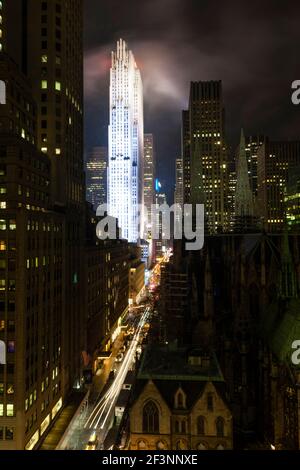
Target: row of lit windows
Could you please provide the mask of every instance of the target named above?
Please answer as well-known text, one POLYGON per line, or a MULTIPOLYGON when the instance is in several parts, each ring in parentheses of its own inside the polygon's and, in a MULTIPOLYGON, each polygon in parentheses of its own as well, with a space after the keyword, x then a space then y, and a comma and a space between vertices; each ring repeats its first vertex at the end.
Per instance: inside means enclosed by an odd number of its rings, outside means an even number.
POLYGON ((7 404, 6 406, 0 403, 0 417, 6 416, 7 417, 14 417, 14 404, 7 404))
MULTIPOLYGON (((55 91, 56 91, 60 92, 62 88, 61 82, 59 81, 55 81, 54 87, 55 91)), ((43 90, 47 90, 48 88, 48 81, 46 80, 42 80, 41 83, 41 89, 43 90)))
POLYGON ((0 291, 6 291, 8 287, 8 291, 11 292, 15 292, 16 290, 16 280, 10 279, 9 279, 7 284, 6 279, 0 279, 0 291))
POLYGON ((13 230, 12 231, 16 230, 16 221, 14 219, 10 219, 9 221, 2 219, 0 219, 0 231, 6 231, 9 227, 9 230, 13 230))

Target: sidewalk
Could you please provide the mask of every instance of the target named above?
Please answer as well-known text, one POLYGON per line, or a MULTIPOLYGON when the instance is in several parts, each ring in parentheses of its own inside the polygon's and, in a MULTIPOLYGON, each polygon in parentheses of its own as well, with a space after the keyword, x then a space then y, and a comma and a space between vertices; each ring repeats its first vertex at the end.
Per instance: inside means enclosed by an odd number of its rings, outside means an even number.
POLYGON ((49 432, 45 435, 44 439, 37 450, 55 450, 58 444, 63 436, 71 421, 73 417, 85 396, 86 392, 73 392, 70 396, 66 405, 53 425, 49 432))

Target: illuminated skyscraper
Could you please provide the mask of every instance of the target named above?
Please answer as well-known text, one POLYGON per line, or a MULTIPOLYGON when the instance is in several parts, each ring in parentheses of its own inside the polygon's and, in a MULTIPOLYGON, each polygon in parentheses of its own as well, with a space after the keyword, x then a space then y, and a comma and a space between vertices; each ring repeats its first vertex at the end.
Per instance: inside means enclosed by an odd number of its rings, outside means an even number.
POLYGON ((286 222, 288 226, 289 230, 299 231, 300 227, 300 165, 292 170, 288 176, 288 181, 285 192, 285 202, 286 222))
POLYGON ((154 188, 155 184, 155 164, 154 143, 154 139, 152 134, 145 134, 144 139, 144 203, 150 215, 151 212, 151 207, 154 203, 155 199, 155 192, 154 188))
POLYGON ((138 204, 143 204, 144 197, 143 190, 144 179, 143 170, 144 140, 143 105, 143 92, 141 76, 132 52, 128 48, 126 42, 121 39, 117 43, 117 50, 112 53, 112 64, 110 74, 110 114, 109 137, 108 184, 108 210, 110 215, 118 219, 122 237, 131 242, 137 242, 140 234, 138 223, 138 204))
POLYGON ((174 197, 174 203, 183 206, 184 199, 184 195, 183 174, 183 159, 180 157, 176 159, 176 183, 174 197))
POLYGON ((64 404, 72 389, 81 385, 83 376, 82 352, 86 349, 85 339, 84 268, 83 263, 85 216, 83 156, 83 99, 82 0, 1 0, 0 5, 0 98, 1 207, 0 312, 0 340, 6 344, 7 364, 0 366, 0 450, 30 450, 36 447, 64 404))
POLYGON ((237 181, 235 189, 235 230, 244 232, 249 230, 253 230, 254 224, 254 213, 253 194, 251 189, 247 159, 245 137, 242 129, 239 148, 239 153, 237 161, 237 181))
POLYGON ((227 205, 228 189, 228 165, 224 126, 225 124, 221 81, 211 81, 207 82, 191 82, 189 109, 183 113, 182 140, 183 154, 185 202, 202 203, 203 192, 205 196, 205 208, 208 231, 212 233, 228 230, 228 209, 227 205))
POLYGON ((98 206, 107 202, 107 148, 103 147, 94 147, 91 152, 86 163, 86 178, 87 186, 86 191, 87 199, 93 206, 96 211, 98 206))
POLYGON ((163 207, 167 205, 167 198, 166 194, 162 190, 162 186, 159 180, 157 178, 155 181, 155 204, 157 209, 161 208, 157 218, 155 221, 158 238, 154 241, 154 257, 157 259, 163 256, 167 250, 168 246, 168 242, 164 239, 163 226, 162 221, 163 223, 163 219, 165 212, 165 207, 163 207))
POLYGON ((285 200, 284 202, 286 184, 288 180, 288 176, 294 169, 300 165, 300 141, 277 142, 273 142, 266 138, 264 143, 259 147, 257 157, 257 201, 258 213, 265 230, 269 232, 279 232, 283 230, 285 225, 285 200))

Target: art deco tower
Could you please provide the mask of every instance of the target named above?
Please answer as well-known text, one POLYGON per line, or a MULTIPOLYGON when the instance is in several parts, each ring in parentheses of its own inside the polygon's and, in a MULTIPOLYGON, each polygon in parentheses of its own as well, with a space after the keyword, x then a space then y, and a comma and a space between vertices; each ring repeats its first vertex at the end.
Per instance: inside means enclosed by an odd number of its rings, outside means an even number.
POLYGON ((117 44, 117 50, 112 53, 112 61, 110 81, 110 114, 109 139, 108 186, 108 201, 109 215, 118 219, 122 233, 122 237, 131 242, 137 242, 139 238, 138 215, 138 204, 143 204, 143 165, 144 143, 143 104, 143 92, 141 76, 132 52, 128 50, 127 44, 121 38, 117 44))

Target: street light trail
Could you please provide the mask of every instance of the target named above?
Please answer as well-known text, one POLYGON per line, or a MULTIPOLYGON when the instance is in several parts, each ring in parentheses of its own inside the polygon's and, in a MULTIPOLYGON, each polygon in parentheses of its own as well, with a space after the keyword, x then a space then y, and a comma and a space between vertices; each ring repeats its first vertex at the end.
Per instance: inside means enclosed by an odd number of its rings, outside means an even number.
POLYGON ((130 346, 127 352, 123 363, 113 383, 106 394, 100 399, 85 424, 83 428, 96 429, 99 427, 103 430, 107 421, 111 414, 112 409, 117 399, 129 369, 134 359, 136 352, 140 335, 149 315, 149 308, 147 308, 141 318, 130 346))

